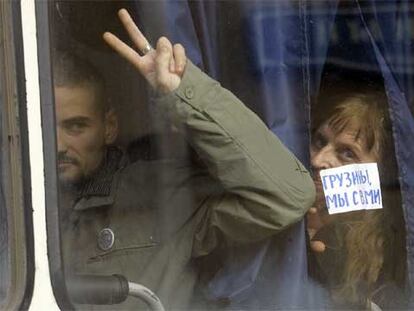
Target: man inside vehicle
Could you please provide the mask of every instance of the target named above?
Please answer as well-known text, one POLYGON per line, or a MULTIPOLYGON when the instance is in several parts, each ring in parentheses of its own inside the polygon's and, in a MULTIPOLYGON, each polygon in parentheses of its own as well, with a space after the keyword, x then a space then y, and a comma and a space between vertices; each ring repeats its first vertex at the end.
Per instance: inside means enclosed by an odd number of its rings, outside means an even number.
MULTIPOLYGON (((172 46, 168 39, 160 37, 154 50, 124 9, 118 15, 140 54, 109 33, 104 33, 104 40, 142 74, 157 94, 153 104, 166 115, 175 127, 182 130, 188 142, 203 162, 204 166, 195 168, 177 161, 138 161, 130 164, 121 150, 113 145, 117 134, 117 118, 106 100, 103 82, 89 65, 65 54, 56 55, 53 66, 54 76, 58 150, 58 172, 62 186, 61 198, 66 204, 63 217, 63 231, 64 257, 67 274, 121 274, 131 281, 145 285, 157 294, 168 310, 191 310, 191 304, 201 306, 193 300, 193 291, 199 274, 197 261, 232 244, 246 244, 259 241, 276 234, 301 219, 313 202, 315 193, 312 180, 304 167, 267 128, 259 118, 242 104, 235 96, 204 74, 186 58, 184 48, 178 44, 172 46)), ((120 305, 122 309, 141 307, 136 300, 131 299, 120 305)))

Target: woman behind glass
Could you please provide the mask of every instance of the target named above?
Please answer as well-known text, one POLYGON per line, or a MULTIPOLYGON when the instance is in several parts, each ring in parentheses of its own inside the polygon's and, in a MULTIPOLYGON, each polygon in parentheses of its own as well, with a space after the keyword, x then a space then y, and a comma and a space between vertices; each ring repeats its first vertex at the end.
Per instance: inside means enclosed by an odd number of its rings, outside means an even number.
POLYGON ((390 119, 387 110, 387 98, 383 92, 370 91, 365 93, 346 94, 342 93, 321 99, 313 112, 311 154, 311 162, 317 194, 315 207, 308 216, 308 230, 310 238, 310 274, 328 290, 334 306, 341 308, 368 308, 374 304, 384 308, 403 307, 405 303, 404 292, 406 254, 405 249, 405 226, 401 206, 401 199, 390 119), (353 163, 369 163, 370 161, 378 163, 383 203, 383 209, 364 211, 358 211, 333 215, 329 215, 325 206, 325 201, 319 174, 319 170, 331 168, 353 163))

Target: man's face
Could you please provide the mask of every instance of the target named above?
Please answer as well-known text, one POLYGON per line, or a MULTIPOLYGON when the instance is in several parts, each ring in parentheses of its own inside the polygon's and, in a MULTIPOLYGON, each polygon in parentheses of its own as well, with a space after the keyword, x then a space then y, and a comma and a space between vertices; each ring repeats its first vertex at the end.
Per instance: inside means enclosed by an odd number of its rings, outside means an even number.
POLYGON ((323 169, 333 168, 348 164, 357 163, 377 162, 378 157, 373 150, 368 150, 365 141, 362 136, 356 139, 357 131, 354 127, 350 126, 346 127, 343 131, 337 134, 332 130, 328 124, 324 124, 317 130, 313 136, 310 151, 312 171, 317 194, 315 205, 320 208, 324 206, 325 202, 324 195, 319 173, 323 169))
POLYGON ((81 86, 77 87, 56 87, 55 91, 57 130, 58 156, 58 169, 60 182, 76 183, 89 176, 98 168, 103 159, 106 145, 113 142, 114 136, 111 132, 111 125, 107 115, 102 112, 95 103, 96 99, 93 89, 86 86, 81 86))

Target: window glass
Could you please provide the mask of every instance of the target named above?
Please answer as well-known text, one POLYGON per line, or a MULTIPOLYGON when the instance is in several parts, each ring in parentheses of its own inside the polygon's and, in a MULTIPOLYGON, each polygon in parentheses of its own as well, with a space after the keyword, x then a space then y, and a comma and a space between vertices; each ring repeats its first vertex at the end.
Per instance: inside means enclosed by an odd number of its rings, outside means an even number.
MULTIPOLYGON (((8 221, 6 205, 3 188, 3 181, 0 194, 1 198, 0 211, 0 281, 0 302, 4 303, 7 295, 7 290, 10 284, 9 273, 10 268, 9 265, 9 254, 8 231, 8 221)), ((2 109, 1 108, 2 117, 0 118, 2 125, 3 114, 3 107, 4 103, 5 95, 3 95, 5 91, 4 88, 4 82, 1 86, 1 92, 2 98, 1 103, 2 109)), ((2 176, 3 174, 3 168, 4 158, 6 155, 2 153, 1 168, 2 176)), ((2 134, 0 144, 3 145, 3 136, 2 134)), ((4 57, 1 53, 2 58, 1 60, 4 64, 4 57)), ((3 29, 3 24, 0 25, 1 29, 3 29)), ((0 126, 3 130, 3 128, 1 124, 0 126)), ((2 129, 2 133, 4 132, 2 129)))
POLYGON ((0 309, 15 309, 24 308, 30 300, 33 275, 33 257, 31 240, 26 233, 32 229, 30 225, 30 191, 28 186, 30 182, 30 171, 28 167, 28 154, 23 151, 27 145, 27 132, 25 111, 23 65, 15 61, 22 55, 20 19, 18 12, 19 2, 0 2, 0 144, 1 148, 0 163, 0 309), (27 179, 22 178, 22 170, 25 170, 27 179))
MULTIPOLYGON (((3 301, 5 300, 9 283, 9 277, 8 273, 9 269, 8 251, 7 230, 7 214, 4 203, 0 208, 1 233, 1 237, 0 261, 0 274, 1 278, 0 291, 0 300, 3 301)), ((3 194, 2 197, 3 199, 3 194)))
MULTIPOLYGON (((52 1, 49 6, 51 66, 56 134, 56 190, 59 200, 57 225, 61 244, 55 246, 62 253, 60 267, 65 274, 65 285, 72 303, 79 309, 88 305, 124 309, 142 307, 145 303, 124 293, 126 281, 141 284, 154 292, 167 309, 257 309, 408 308, 408 268, 413 264, 407 256, 411 212, 412 146, 405 140, 414 126, 412 111, 413 94, 412 41, 413 4, 398 5, 388 2, 364 3, 349 1, 52 1)), ((136 286, 129 284, 133 297, 136 286)), ((52 265, 61 259, 50 258, 52 265)))

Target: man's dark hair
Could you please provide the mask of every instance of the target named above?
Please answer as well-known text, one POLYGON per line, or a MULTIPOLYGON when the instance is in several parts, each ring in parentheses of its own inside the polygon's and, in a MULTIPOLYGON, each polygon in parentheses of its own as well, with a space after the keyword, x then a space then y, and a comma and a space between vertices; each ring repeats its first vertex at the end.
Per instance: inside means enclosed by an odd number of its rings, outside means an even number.
POLYGON ((54 87, 83 87, 92 88, 96 96, 96 107, 100 109, 104 112, 110 108, 106 91, 105 80, 95 66, 87 60, 72 53, 56 51, 53 56, 52 64, 54 87))

